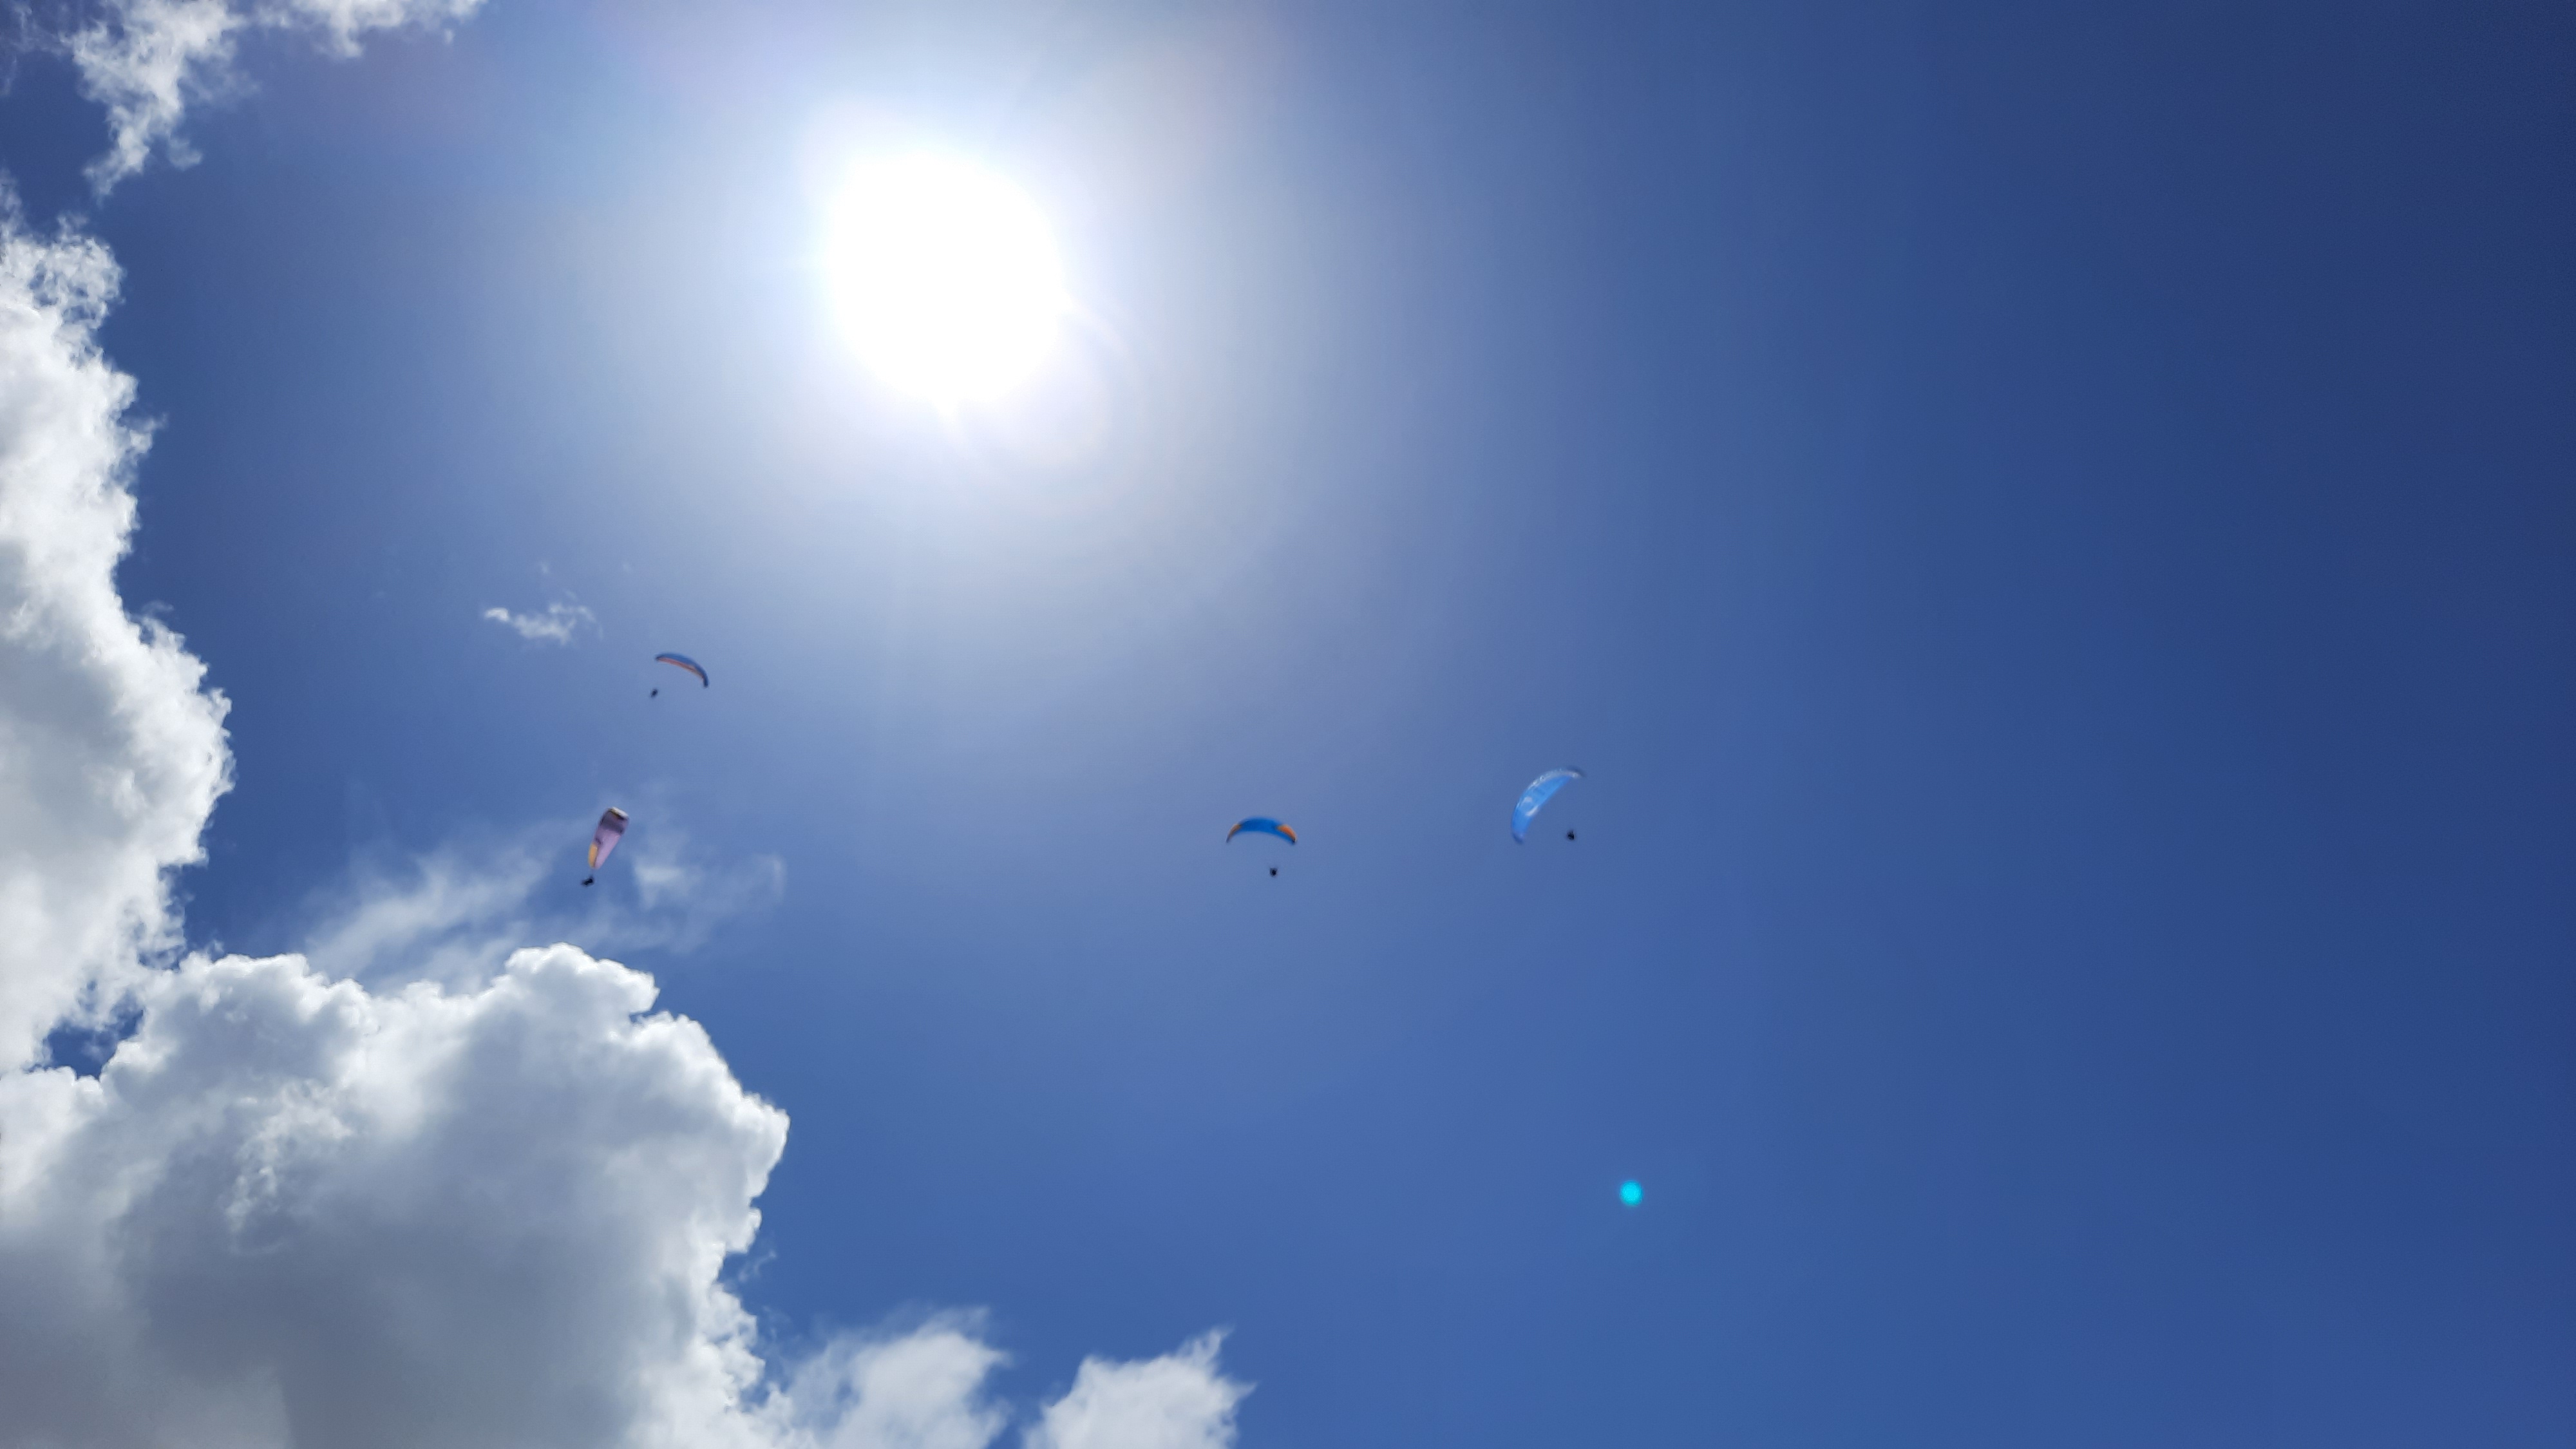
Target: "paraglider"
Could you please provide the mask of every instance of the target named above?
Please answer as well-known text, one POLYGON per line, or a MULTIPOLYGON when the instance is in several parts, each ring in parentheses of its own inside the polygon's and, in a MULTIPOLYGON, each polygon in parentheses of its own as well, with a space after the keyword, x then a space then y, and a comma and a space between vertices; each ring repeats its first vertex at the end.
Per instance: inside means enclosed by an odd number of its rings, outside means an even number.
MULTIPOLYGON (((1570 768, 1549 770, 1532 781, 1519 798, 1512 812, 1511 832, 1516 842, 1525 843, 1527 831, 1535 816, 1551 797, 1572 780, 1583 778, 1583 772, 1570 768)), ((1574 839, 1573 831, 1568 831, 1568 840, 1574 839)))
MULTIPOLYGON (((1250 817, 1239 822, 1228 831, 1226 841, 1230 843, 1237 835, 1248 832, 1274 835, 1286 841, 1293 847, 1297 842, 1297 836, 1292 828, 1275 819, 1267 817, 1250 817)), ((1280 873, 1274 864, 1267 872, 1274 878, 1280 873)))
POLYGON ((621 808, 609 807, 599 821, 588 849, 588 866, 593 873, 581 883, 585 888, 595 883, 595 871, 615 849, 627 827, 628 816, 621 808))
MULTIPOLYGON (((681 669, 699 678, 702 688, 709 687, 711 683, 705 669, 695 661, 686 656, 675 653, 663 653, 655 655, 655 662, 667 664, 681 669)), ((659 690, 657 686, 651 692, 651 697, 658 697, 659 690)))

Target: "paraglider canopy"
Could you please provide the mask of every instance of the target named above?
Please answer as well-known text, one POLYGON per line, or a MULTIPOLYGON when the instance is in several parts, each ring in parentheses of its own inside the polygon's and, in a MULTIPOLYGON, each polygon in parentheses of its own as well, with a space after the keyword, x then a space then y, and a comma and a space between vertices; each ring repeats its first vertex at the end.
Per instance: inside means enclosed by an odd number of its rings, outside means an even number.
POLYGON ((1239 834, 1249 832, 1270 834, 1283 839, 1293 846, 1297 843, 1297 836, 1292 828, 1275 819, 1264 817, 1251 817, 1240 821, 1229 830, 1226 837, 1228 843, 1239 834))
MULTIPOLYGON (((609 807, 599 821, 589 846, 588 867, 594 872, 613 852, 627 827, 628 816, 621 808, 609 807)), ((583 885, 588 886, 595 880, 595 875, 584 880, 583 885)))
POLYGON ((702 687, 707 687, 710 683, 706 670, 695 661, 686 656, 674 653, 662 653, 655 656, 655 661, 677 667, 699 678, 702 687))
POLYGON ((1511 831, 1516 842, 1525 842, 1527 832, 1535 816, 1551 797, 1572 780, 1583 778, 1583 772, 1570 768, 1549 770, 1535 779, 1519 797, 1512 814, 1511 831))

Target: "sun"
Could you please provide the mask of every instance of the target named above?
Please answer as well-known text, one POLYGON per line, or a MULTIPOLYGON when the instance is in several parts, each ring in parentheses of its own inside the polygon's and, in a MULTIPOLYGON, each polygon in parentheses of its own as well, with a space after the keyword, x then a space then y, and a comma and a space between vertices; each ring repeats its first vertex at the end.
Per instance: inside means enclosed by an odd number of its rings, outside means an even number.
POLYGON ((839 326, 864 363, 889 385, 945 408, 994 398, 1028 375, 1045 356, 1068 305, 1050 228, 1040 210, 1011 182, 963 159, 931 153, 859 161, 850 168, 828 215, 823 267, 839 326))

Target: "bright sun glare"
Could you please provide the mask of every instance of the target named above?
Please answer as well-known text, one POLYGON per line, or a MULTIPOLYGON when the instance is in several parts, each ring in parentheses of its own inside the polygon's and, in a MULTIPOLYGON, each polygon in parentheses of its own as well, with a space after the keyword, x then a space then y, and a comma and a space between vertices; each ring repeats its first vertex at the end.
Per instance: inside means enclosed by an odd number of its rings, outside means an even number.
POLYGON ((1067 304, 1049 228, 1035 205, 1007 180, 961 160, 926 154, 861 162, 851 169, 831 210, 826 241, 826 272, 840 326, 864 362, 889 384, 945 407, 992 398, 1025 377, 1045 355, 1067 304))

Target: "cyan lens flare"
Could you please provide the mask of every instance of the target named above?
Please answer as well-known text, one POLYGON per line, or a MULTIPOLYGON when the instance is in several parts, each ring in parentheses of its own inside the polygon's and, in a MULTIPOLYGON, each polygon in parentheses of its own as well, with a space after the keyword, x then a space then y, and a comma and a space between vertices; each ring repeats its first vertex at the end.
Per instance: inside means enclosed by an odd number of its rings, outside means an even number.
POLYGON ((1643 1194, 1641 1184, 1632 1180, 1621 1183, 1619 1190, 1619 1197, 1624 1206, 1635 1207, 1641 1203, 1643 1194))

